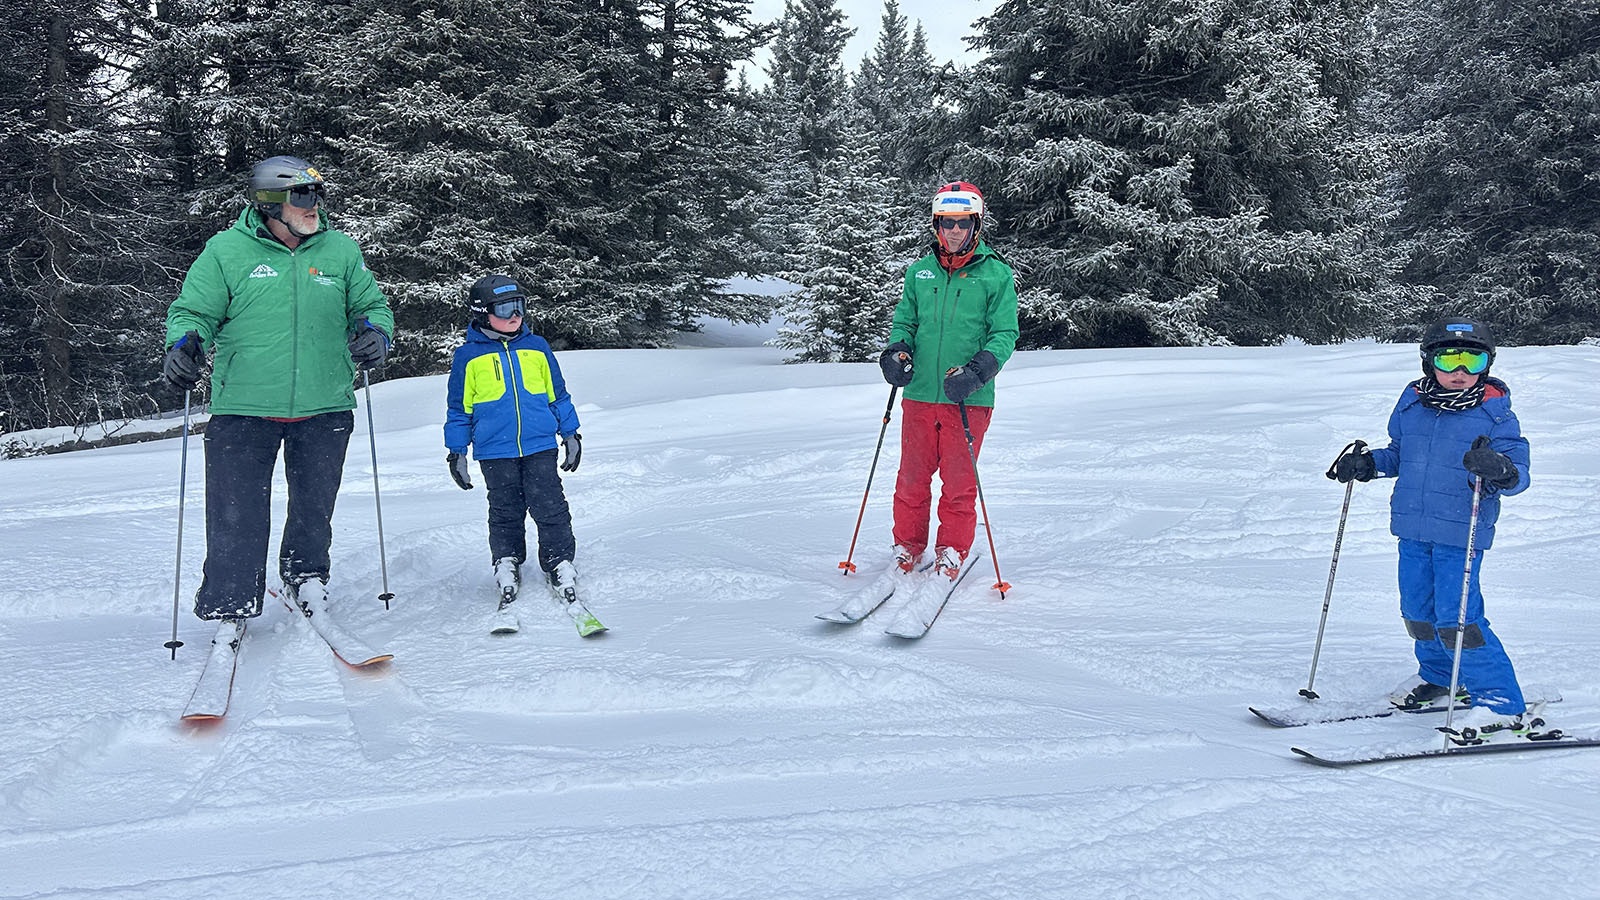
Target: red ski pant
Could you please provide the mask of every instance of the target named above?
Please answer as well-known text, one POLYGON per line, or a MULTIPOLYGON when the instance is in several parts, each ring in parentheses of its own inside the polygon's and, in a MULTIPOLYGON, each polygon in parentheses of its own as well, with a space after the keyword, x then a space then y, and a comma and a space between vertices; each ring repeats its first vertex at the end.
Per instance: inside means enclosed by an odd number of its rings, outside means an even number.
POLYGON ((972 459, 976 457, 993 414, 990 407, 967 406, 967 418, 973 437, 973 458, 969 457, 959 406, 905 399, 902 404, 901 455, 893 503, 894 519, 893 536, 895 543, 919 555, 928 546, 932 476, 938 471, 941 483, 936 546, 954 548, 965 558, 972 545, 977 522, 975 504, 977 485, 972 459))

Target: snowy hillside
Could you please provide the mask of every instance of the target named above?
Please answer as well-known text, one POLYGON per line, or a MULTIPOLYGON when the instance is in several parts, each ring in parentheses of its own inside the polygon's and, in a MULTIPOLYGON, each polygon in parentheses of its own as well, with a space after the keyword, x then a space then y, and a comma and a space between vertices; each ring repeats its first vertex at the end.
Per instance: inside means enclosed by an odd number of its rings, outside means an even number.
MULTIPOLYGON (((840 576, 888 390, 872 364, 791 366, 765 347, 569 352, 560 357, 584 422, 584 465, 566 480, 590 604, 612 631, 584 642, 557 610, 524 613, 522 634, 493 639, 483 491, 454 488, 443 465, 443 378, 387 382, 372 388, 393 610, 382 609, 366 412, 358 411, 333 545, 335 611, 351 630, 396 656, 386 671, 361 675, 338 664, 306 626, 272 605, 245 642, 231 714, 221 728, 190 734, 176 724, 214 631, 188 612, 203 558, 201 443, 191 440, 179 653, 169 660, 179 441, 0 462, 0 898, 630 898, 844 900, 1008 898, 1597 897, 1600 885, 1600 752, 1574 750, 1324 770, 1294 759, 1289 745, 1342 746, 1432 735, 1429 715, 1278 731, 1253 719, 1247 705, 1289 703, 1306 681, 1343 489, 1321 475, 1346 440, 1380 441, 1393 399, 1417 370, 1412 346, 1359 346, 1020 353, 1007 368, 980 470, 1009 597, 996 597, 991 567, 971 577, 921 643, 884 637, 882 615, 848 629, 815 621, 886 558, 899 414, 891 427, 851 580, 840 576)), ((1507 502, 1483 578, 1490 614, 1524 681, 1565 695, 1549 716, 1568 731, 1600 731, 1600 460, 1600 347, 1505 349, 1497 362, 1533 447, 1533 487, 1507 502)), ((1346 701, 1385 692, 1413 668, 1395 593, 1386 483, 1357 486, 1315 688, 1346 701)))

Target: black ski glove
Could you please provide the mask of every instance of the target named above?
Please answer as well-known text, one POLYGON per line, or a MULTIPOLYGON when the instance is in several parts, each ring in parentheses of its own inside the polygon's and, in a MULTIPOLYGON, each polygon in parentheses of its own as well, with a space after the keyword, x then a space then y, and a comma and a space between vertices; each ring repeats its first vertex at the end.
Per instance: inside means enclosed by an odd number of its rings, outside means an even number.
POLYGON ((913 364, 910 346, 903 342, 897 341, 886 348, 882 353, 879 360, 885 381, 893 386, 903 388, 911 382, 913 375, 913 364))
POLYGON ((1342 484, 1354 481, 1366 482, 1372 479, 1376 473, 1375 463, 1372 454, 1358 443, 1338 456, 1329 475, 1342 484))
POLYGON ((364 318, 356 331, 349 339, 348 346, 353 361, 363 370, 382 364, 390 347, 389 338, 383 331, 364 318))
POLYGON ((470 490, 473 486, 470 476, 467 455, 449 452, 446 458, 451 477, 462 490, 470 490))
POLYGON ((953 402, 961 403, 992 379, 999 370, 999 362, 990 351, 985 350, 978 352, 967 365, 953 368, 946 373, 943 387, 945 395, 953 402))
POLYGON ((575 432, 569 435, 565 435, 561 437, 564 450, 564 458, 560 467, 562 471, 575 472, 578 468, 581 461, 582 452, 581 437, 579 433, 575 432))
POLYGON ((1476 439, 1472 447, 1463 456, 1462 463, 1468 472, 1483 479, 1485 485, 1497 490, 1504 490, 1515 486, 1519 479, 1519 474, 1509 457, 1490 448, 1490 439, 1485 435, 1476 439))
POLYGON ((164 380, 176 388, 186 391, 194 389, 200 380, 201 362, 203 355, 203 350, 198 332, 191 330, 172 345, 166 352, 163 360, 162 373, 164 380))

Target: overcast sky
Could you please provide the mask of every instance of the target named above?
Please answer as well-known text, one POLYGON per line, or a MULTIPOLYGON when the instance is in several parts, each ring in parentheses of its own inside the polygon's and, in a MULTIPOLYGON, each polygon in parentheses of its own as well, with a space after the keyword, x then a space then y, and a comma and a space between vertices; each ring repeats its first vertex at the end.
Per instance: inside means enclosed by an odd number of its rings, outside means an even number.
MULTIPOLYGON (((900 10, 912 27, 919 20, 928 36, 929 50, 937 61, 954 60, 969 63, 963 38, 971 33, 971 22, 995 9, 999 0, 900 0, 900 10)), ((855 34, 846 48, 844 60, 847 69, 853 70, 876 43, 883 10, 883 0, 838 0, 838 6, 847 18, 847 26, 856 29, 855 34)), ((752 20, 763 22, 773 21, 783 14, 785 0, 752 0, 752 20)))

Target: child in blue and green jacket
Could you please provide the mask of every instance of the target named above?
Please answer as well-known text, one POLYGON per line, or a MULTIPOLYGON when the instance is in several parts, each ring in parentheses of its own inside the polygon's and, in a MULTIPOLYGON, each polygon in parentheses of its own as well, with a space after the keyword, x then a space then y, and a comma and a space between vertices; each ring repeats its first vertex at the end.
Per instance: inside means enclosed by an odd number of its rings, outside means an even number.
POLYGON ((471 316, 465 344, 455 351, 448 386, 448 409, 444 433, 450 475, 463 490, 472 488, 467 458, 469 444, 483 474, 489 501, 489 544, 501 590, 520 583, 520 566, 527 558, 525 518, 531 515, 537 527, 540 567, 557 593, 570 601, 576 599, 575 544, 570 511, 557 470, 558 441, 565 454, 559 468, 570 473, 578 468, 582 451, 578 417, 552 349, 543 338, 530 332, 524 322, 527 298, 519 284, 504 274, 482 277, 470 287, 468 300, 471 316))

